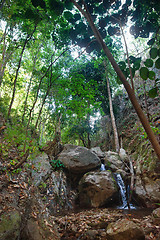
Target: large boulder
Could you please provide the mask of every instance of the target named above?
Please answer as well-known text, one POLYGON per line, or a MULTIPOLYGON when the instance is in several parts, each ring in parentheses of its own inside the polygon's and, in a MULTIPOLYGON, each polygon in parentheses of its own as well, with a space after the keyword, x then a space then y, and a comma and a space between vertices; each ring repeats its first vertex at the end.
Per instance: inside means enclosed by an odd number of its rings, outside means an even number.
POLYGON ((100 172, 91 172, 84 175, 79 184, 79 197, 80 205, 84 207, 99 207, 104 205, 113 197, 116 192, 117 194, 117 185, 110 171, 104 171, 100 172))
POLYGON ((41 220, 37 221, 32 218, 29 218, 27 222, 23 231, 21 235, 21 239, 39 240, 46 240, 50 239, 55 240, 59 240, 60 238, 60 237, 57 230, 54 225, 54 221, 52 226, 41 220))
POLYGON ((110 240, 144 240, 145 238, 143 230, 136 224, 134 222, 127 219, 121 219, 116 222, 110 223, 107 228, 107 239, 110 240))
POLYGON ((63 151, 59 154, 58 159, 64 164, 65 168, 66 168, 70 171, 77 174, 79 173, 83 173, 87 172, 96 168, 101 164, 100 160, 97 156, 97 155, 92 152, 88 149, 84 147, 72 145, 70 144, 65 144, 64 147, 63 151))
POLYGON ((142 201, 144 203, 148 206, 150 206, 150 203, 160 203, 160 190, 159 192, 160 186, 160 179, 158 179, 154 180, 144 175, 142 179, 141 176, 138 175, 136 178, 135 191, 136 194, 142 201))
POLYGON ((107 166, 108 167, 114 172, 115 172, 119 169, 125 168, 124 167, 124 165, 120 158, 121 157, 117 154, 119 153, 109 151, 107 153, 106 151, 105 162, 107 166))
POLYGON ((33 167, 32 174, 33 182, 35 186, 40 186, 38 185, 42 184, 40 183, 45 181, 45 179, 47 179, 51 172, 52 167, 51 166, 49 162, 48 157, 46 153, 42 153, 32 160, 33 167))
POLYGON ((100 159, 104 159, 105 157, 105 153, 101 151, 103 150, 100 149, 100 147, 93 147, 95 148, 91 148, 91 151, 97 155, 100 159))

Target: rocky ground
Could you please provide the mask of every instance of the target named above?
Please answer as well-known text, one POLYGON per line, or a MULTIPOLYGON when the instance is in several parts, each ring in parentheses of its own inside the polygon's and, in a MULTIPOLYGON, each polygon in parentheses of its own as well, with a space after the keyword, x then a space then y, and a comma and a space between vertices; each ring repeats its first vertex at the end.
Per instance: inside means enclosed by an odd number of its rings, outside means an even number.
POLYGON ((115 222, 118 220, 126 219, 127 221, 132 220, 139 227, 143 229, 145 236, 146 240, 160 240, 160 222, 156 221, 156 219, 148 212, 152 210, 145 211, 145 209, 137 210, 133 210, 127 211, 115 209, 110 209, 104 208, 106 209, 99 209, 85 210, 77 213, 73 213, 63 216, 53 217, 53 219, 58 225, 58 230, 62 239, 65 240, 69 239, 72 240, 84 239, 85 240, 96 239, 100 239, 107 240, 107 230, 106 232, 107 227, 111 222, 115 222))

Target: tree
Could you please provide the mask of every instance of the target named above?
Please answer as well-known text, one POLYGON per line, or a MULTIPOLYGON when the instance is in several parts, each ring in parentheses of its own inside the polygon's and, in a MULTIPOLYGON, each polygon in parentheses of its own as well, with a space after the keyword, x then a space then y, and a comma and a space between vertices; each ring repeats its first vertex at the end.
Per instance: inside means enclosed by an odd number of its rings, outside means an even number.
POLYGON ((112 99, 111 94, 109 81, 107 67, 106 62, 104 62, 105 72, 106 77, 107 85, 109 100, 110 113, 112 124, 114 134, 114 138, 115 144, 116 152, 119 152, 120 148, 119 143, 118 133, 116 123, 114 114, 113 110, 112 99))
MULTIPOLYGON (((118 76, 120 80, 124 86, 132 103, 139 118, 144 128, 153 147, 159 159, 160 159, 160 146, 151 128, 147 118, 146 117, 142 110, 140 105, 137 100, 135 94, 133 90, 126 79, 126 78, 118 65, 115 60, 110 51, 106 45, 98 29, 94 23, 93 19, 89 11, 89 8, 85 2, 86 1, 79 1, 79 5, 75 0, 71 0, 71 1, 73 4, 80 12, 87 21, 92 30, 97 41, 99 43, 107 57, 111 63, 118 76)), ((95 9, 95 7, 96 7, 94 3, 90 4, 88 4, 90 7, 95 9)), ((100 3, 102 2, 100 1, 99 1, 100 3)))

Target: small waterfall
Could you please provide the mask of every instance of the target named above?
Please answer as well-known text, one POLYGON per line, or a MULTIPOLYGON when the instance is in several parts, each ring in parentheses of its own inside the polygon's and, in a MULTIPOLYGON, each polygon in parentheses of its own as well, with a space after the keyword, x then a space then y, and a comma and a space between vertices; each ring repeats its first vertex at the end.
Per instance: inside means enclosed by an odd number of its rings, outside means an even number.
MULTIPOLYGON (((117 183, 120 189, 120 193, 122 202, 122 205, 119 207, 123 209, 128 209, 128 205, 127 198, 126 188, 123 180, 120 174, 118 174, 120 173, 116 174, 116 177, 117 183)), ((131 209, 135 209, 135 208, 130 202, 129 204, 129 208, 131 209)), ((128 197, 129 199, 129 196, 128 197)))
POLYGON ((105 171, 106 169, 104 164, 102 162, 101 165, 100 169, 101 171, 105 171))
POLYGON ((117 183, 120 189, 120 193, 122 202, 122 208, 128 207, 127 206, 127 205, 126 190, 125 185, 122 178, 120 174, 119 173, 116 175, 117 183))

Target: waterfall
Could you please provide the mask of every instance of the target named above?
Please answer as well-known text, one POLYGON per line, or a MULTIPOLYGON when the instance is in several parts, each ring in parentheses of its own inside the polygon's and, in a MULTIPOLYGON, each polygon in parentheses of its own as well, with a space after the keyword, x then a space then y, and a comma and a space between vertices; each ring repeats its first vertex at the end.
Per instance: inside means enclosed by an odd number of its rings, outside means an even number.
MULTIPOLYGON (((123 209, 128 209, 128 204, 127 199, 126 195, 127 197, 126 188, 124 182, 120 174, 118 174, 120 173, 116 174, 116 178, 118 186, 119 186, 120 192, 122 203, 123 204, 119 207, 123 209)), ((129 204, 129 208, 131 209, 135 209, 135 208, 130 202, 129 204)))
POLYGON ((126 188, 122 178, 120 174, 119 173, 116 175, 117 183, 120 189, 120 193, 122 202, 122 208, 123 208, 127 207, 127 203, 126 192, 126 188))
POLYGON ((101 171, 105 171, 106 169, 104 164, 102 162, 100 169, 101 171))

